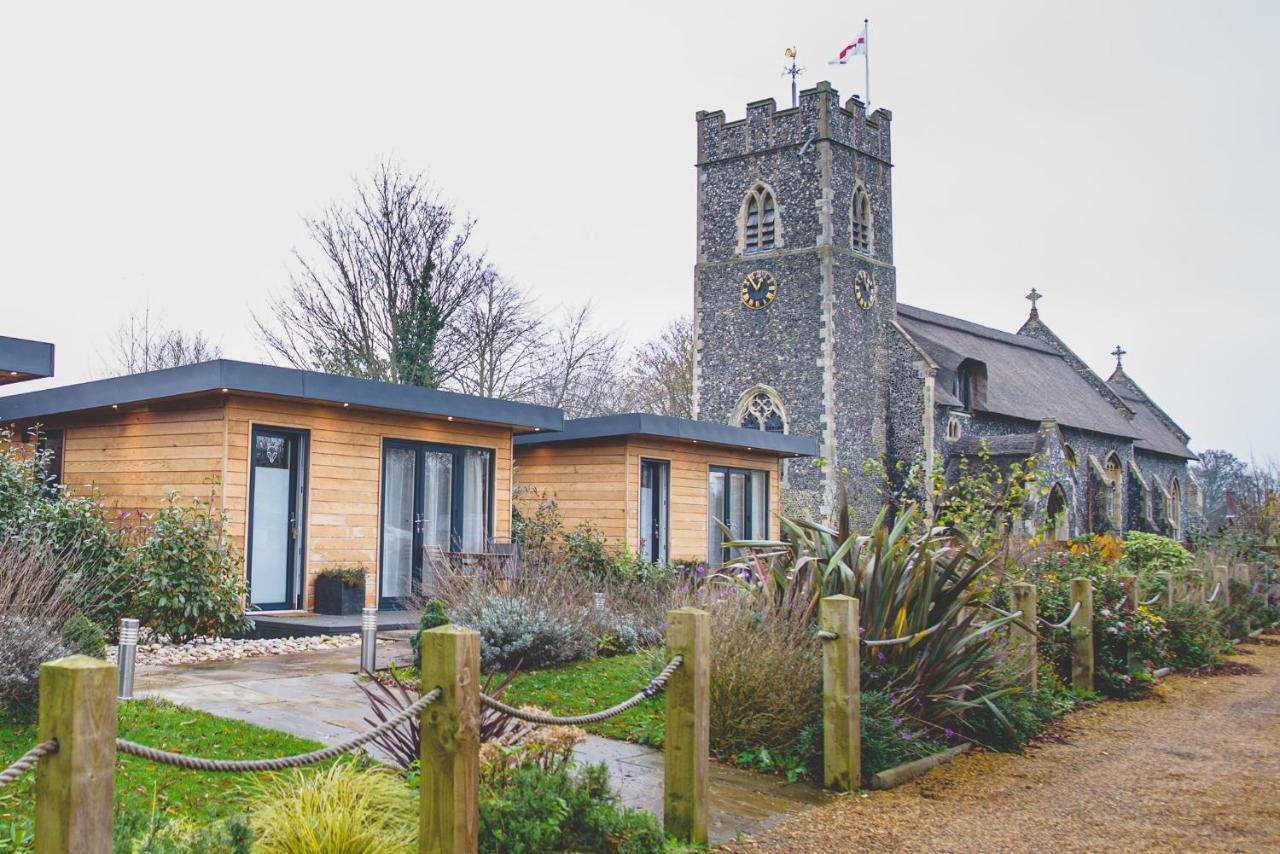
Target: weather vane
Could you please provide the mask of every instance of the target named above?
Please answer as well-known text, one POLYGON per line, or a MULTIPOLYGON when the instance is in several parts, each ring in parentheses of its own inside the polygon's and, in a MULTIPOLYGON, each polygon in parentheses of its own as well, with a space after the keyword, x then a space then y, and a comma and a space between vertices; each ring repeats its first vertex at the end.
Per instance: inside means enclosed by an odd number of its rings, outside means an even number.
POLYGON ((798 106, 797 82, 797 77, 807 69, 797 66, 797 50, 793 47, 788 47, 783 55, 791 60, 791 65, 783 70, 783 76, 791 76, 791 85, 792 107, 798 106))

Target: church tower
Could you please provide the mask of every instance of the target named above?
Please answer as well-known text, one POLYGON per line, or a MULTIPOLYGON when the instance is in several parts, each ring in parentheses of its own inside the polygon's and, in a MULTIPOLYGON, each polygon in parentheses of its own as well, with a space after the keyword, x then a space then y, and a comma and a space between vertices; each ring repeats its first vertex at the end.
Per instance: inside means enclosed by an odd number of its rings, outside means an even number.
POLYGON ((748 104, 744 120, 726 122, 724 111, 697 113, 697 262, 695 270, 695 418, 819 438, 825 464, 820 468, 802 460, 791 461, 783 486, 784 510, 829 518, 837 506, 840 471, 847 468, 851 502, 858 509, 880 505, 861 469, 868 459, 884 461, 888 442, 889 336, 897 305, 893 260, 890 137, 891 114, 882 108, 869 115, 856 96, 842 106, 829 82, 800 93, 798 107, 778 111, 773 98, 748 104))

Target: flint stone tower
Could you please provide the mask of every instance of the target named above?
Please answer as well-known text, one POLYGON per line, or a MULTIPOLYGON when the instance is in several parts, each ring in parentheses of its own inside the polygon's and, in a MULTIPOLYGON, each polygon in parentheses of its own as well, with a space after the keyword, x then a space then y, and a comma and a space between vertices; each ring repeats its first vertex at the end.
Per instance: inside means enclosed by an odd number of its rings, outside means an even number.
POLYGON ((890 449, 888 413, 894 341, 889 340, 895 320, 896 288, 893 247, 889 110, 878 109, 870 115, 856 96, 840 106, 837 92, 825 82, 800 93, 798 107, 778 111, 773 98, 748 104, 745 119, 726 123, 724 111, 697 113, 697 263, 695 269, 695 418, 771 429, 820 438, 824 467, 791 460, 783 485, 783 510, 828 519, 836 507, 841 467, 849 470, 850 503, 864 515, 880 505, 861 469, 866 460, 885 460, 890 449))

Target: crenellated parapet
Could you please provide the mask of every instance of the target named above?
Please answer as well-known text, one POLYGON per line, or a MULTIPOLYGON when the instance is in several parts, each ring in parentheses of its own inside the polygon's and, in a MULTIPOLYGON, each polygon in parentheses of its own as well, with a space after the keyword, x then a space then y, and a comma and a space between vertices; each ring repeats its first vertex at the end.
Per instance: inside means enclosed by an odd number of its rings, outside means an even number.
POLYGON ((779 110, 773 98, 748 103, 744 119, 727 122, 724 110, 696 113, 698 132, 698 163, 702 164, 790 147, 803 147, 825 139, 886 162, 891 160, 890 131, 892 113, 880 107, 868 115, 866 106, 855 95, 841 107, 838 92, 826 81, 799 93, 798 107, 779 110))

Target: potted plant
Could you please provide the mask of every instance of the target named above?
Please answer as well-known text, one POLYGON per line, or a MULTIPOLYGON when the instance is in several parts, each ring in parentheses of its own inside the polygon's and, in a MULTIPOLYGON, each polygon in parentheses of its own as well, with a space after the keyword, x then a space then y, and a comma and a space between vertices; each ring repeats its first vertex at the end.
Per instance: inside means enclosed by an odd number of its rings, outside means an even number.
POLYGON ((363 567, 337 567, 324 570, 317 576, 315 590, 315 609, 318 614, 347 616, 360 614, 365 602, 365 588, 366 576, 363 567))

